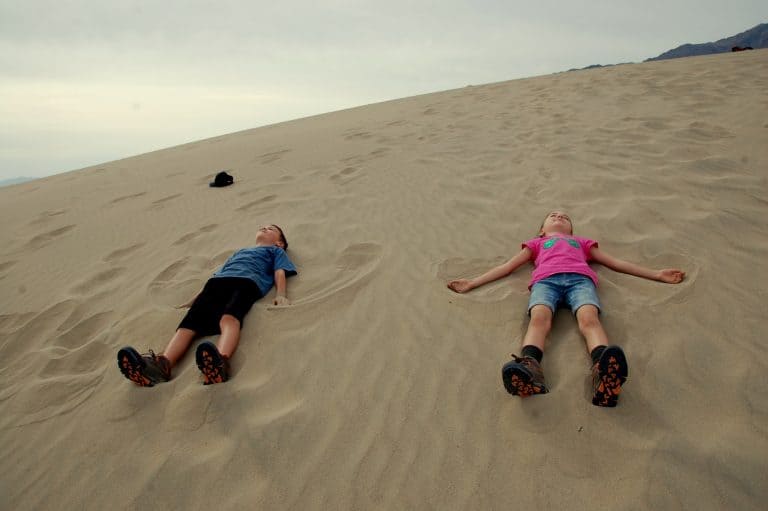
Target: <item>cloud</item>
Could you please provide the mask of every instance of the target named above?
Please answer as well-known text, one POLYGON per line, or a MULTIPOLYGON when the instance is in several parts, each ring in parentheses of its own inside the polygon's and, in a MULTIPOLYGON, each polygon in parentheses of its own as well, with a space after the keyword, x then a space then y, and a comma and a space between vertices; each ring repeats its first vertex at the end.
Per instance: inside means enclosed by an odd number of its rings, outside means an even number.
POLYGON ((684 42, 698 42, 726 36, 756 25, 767 8, 753 1, 724 4, 710 0, 669 2, 653 0, 637 6, 601 0, 584 4, 563 1, 519 2, 506 0, 462 1, 298 1, 188 0, 101 2, 93 0, 27 1, 0 0, 0 92, 4 100, 0 105, 2 150, 0 154, 0 176, 50 173, 283 120, 410 95, 553 72, 592 64, 642 60, 684 42))

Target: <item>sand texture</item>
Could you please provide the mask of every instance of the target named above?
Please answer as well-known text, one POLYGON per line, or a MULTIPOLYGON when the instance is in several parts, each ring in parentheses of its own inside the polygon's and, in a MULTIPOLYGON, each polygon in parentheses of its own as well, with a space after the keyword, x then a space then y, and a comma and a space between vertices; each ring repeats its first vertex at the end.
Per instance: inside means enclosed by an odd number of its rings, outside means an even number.
POLYGON ((0 507, 4 510, 79 509, 448 510, 566 509, 679 510, 764 510, 768 499, 768 371, 765 323, 768 313, 768 50, 579 71, 465 88, 382 103, 236 133, 0 189, 0 507), (474 276, 516 254, 521 242, 534 236, 545 213, 557 207, 570 212, 578 235, 597 239, 605 252, 653 268, 680 267, 688 273, 683 284, 669 285, 620 274, 597 265, 606 331, 627 352, 631 375, 616 409, 595 408, 589 400, 589 360, 574 320, 566 310, 557 315, 543 363, 551 394, 521 400, 504 392, 499 369, 518 348, 525 327, 530 267, 461 296, 445 288, 449 279, 474 276), (116 368, 116 350, 125 345, 161 351, 184 313, 173 307, 188 300, 235 249, 252 244, 259 225, 275 222, 285 229, 300 276, 289 280, 290 307, 272 307, 271 297, 257 302, 246 320, 230 383, 201 386, 192 351, 180 362, 170 382, 147 390, 130 384, 116 368), (233 187, 212 190, 207 183, 223 168, 236 177, 233 187))

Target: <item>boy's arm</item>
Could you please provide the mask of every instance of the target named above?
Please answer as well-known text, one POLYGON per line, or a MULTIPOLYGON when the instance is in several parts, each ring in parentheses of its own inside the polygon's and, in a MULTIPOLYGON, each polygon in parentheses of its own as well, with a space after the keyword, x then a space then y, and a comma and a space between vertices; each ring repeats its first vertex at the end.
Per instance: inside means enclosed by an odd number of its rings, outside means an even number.
POLYGON ((510 274, 531 259, 532 252, 528 247, 524 247, 518 254, 506 262, 473 279, 462 279, 454 280, 448 283, 448 287, 452 290, 459 293, 464 293, 487 283, 497 280, 510 274))
POLYGON ((287 281, 286 277, 285 270, 281 269, 276 270, 274 275, 275 281, 276 293, 273 302, 274 305, 290 305, 290 301, 288 299, 286 295, 287 281))
POLYGON ((651 269, 626 261, 616 258, 604 252, 594 245, 590 251, 592 260, 605 266, 615 271, 662 282, 674 284, 682 282, 686 273, 678 269, 663 269, 659 270, 651 269))

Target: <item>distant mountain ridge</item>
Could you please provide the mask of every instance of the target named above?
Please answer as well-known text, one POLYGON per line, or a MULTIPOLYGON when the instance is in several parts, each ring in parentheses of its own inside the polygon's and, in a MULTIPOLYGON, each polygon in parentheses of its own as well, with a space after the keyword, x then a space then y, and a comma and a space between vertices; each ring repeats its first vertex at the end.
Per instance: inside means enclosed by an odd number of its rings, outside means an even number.
POLYGON ((713 42, 697 44, 685 44, 663 53, 656 57, 646 59, 646 61, 653 61, 719 53, 731 52, 733 47, 768 48, 768 23, 763 23, 736 35, 713 42))

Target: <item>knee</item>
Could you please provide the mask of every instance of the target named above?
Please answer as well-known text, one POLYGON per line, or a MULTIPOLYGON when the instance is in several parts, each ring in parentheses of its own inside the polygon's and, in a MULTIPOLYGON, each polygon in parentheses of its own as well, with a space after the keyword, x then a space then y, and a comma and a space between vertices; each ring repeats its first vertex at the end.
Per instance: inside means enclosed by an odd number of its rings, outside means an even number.
POLYGON ((598 314, 598 309, 592 305, 584 305, 577 312, 577 319, 579 328, 582 332, 591 330, 597 327, 600 327, 600 322, 598 314))
POLYGON ((531 310, 531 314, 529 328, 532 327, 540 329, 548 332, 550 330, 552 322, 552 313, 547 306, 536 306, 531 310))
POLYGON ((226 329, 240 329, 240 321, 236 317, 226 314, 221 317, 219 325, 222 331, 226 329))

